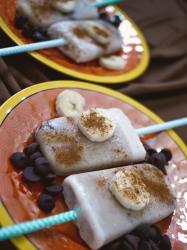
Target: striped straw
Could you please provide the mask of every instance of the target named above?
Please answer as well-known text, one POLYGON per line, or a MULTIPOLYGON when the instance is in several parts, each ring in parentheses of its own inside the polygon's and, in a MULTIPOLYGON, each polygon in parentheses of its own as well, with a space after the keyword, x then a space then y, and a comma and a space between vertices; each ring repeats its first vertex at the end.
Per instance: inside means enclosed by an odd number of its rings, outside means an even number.
MULTIPOLYGON (((24 53, 44 49, 52 48, 64 45, 65 42, 64 39, 60 38, 61 39, 52 39, 54 40, 40 42, 27 44, 26 45, 12 46, 14 47, 4 48, 0 49, 0 56, 7 56, 11 55, 24 53)), ((101 7, 110 4, 121 2, 123 0, 104 0, 102 1, 93 3, 93 6, 96 7, 101 7)))
POLYGON ((136 129, 136 131, 139 137, 140 136, 141 136, 149 134, 158 132, 166 130, 173 128, 187 125, 187 117, 183 117, 185 118, 182 118, 174 120, 159 124, 152 125, 147 127, 136 129))
POLYGON ((75 210, 71 210, 71 211, 47 217, 47 218, 38 219, 31 221, 25 222, 18 224, 13 225, 5 227, 0 229, 0 241, 12 238, 13 237, 19 236, 33 232, 37 231, 44 228, 63 223, 75 220, 78 218, 78 212, 75 210))
MULTIPOLYGON (((0 241, 8 239, 13 237, 22 235, 37 231, 44 228, 63 223, 75 220, 78 218, 78 214, 77 210, 71 210, 71 211, 47 217, 47 218, 38 219, 18 224, 5 227, 0 229, 0 241)), ((143 128, 137 129, 136 131, 139 136, 145 135, 151 133, 153 133, 169 129, 181 126, 187 125, 187 117, 179 119, 178 119, 164 123, 150 126, 143 128)))

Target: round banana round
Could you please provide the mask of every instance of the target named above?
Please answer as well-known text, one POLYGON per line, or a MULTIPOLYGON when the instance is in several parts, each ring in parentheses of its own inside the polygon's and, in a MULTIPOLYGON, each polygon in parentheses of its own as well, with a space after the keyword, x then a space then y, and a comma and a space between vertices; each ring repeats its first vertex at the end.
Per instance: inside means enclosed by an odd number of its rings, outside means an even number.
POLYGON ((66 14, 69 13, 73 12, 75 9, 76 5, 76 1, 69 0, 67 1, 55 1, 51 0, 51 5, 56 9, 61 12, 66 14))
POLYGON ((99 23, 98 23, 92 21, 88 21, 90 22, 86 22, 85 29, 88 35, 98 43, 102 45, 107 45, 110 41, 111 37, 110 33, 106 28, 105 26, 99 23))
POLYGON ((105 57, 101 57, 99 60, 100 65, 105 68, 107 69, 114 70, 120 70, 124 69, 125 65, 126 67, 126 62, 123 58, 119 56, 116 56, 112 55, 114 56, 105 57))
POLYGON ((127 169, 118 171, 113 178, 110 184, 110 190, 113 195, 120 204, 126 208, 132 210, 136 211, 141 210, 149 203, 150 194, 147 189, 146 186, 137 174, 134 173, 133 170, 129 170, 127 167, 127 169))
POLYGON ((65 90, 58 95, 56 99, 56 109, 58 116, 64 116, 71 117, 80 116, 84 109, 85 104, 85 100, 84 97, 77 92, 70 90, 65 90))
POLYGON ((116 126, 116 121, 108 114, 106 110, 97 108, 93 109, 93 108, 82 113, 79 120, 78 125, 78 126, 81 131, 90 141, 97 142, 102 142, 107 140, 113 136, 116 126))

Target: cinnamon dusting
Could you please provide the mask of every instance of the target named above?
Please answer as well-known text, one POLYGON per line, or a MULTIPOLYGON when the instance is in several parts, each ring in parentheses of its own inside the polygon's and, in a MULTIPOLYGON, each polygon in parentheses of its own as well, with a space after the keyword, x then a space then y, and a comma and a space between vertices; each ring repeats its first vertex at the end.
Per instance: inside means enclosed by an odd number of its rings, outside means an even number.
POLYGON ((97 185, 100 187, 104 187, 107 183, 107 179, 103 177, 99 178, 97 181, 97 185))
POLYGON ((85 30, 79 27, 74 27, 76 28, 73 28, 72 32, 79 38, 83 38, 87 37, 87 34, 85 30))
POLYGON ((93 26, 93 28, 97 34, 101 35, 102 36, 108 38, 106 37, 110 37, 110 34, 108 32, 101 28, 97 26, 93 26))
POLYGON ((90 114, 85 116, 81 116, 81 121, 84 127, 89 128, 87 129, 92 129, 94 131, 98 131, 102 134, 108 133, 109 129, 113 126, 110 124, 106 123, 106 118, 104 116, 100 115, 98 115, 96 111, 91 111, 91 113, 90 114))
POLYGON ((70 164, 68 165, 74 164, 79 161, 81 160, 83 150, 83 146, 81 142, 77 139, 79 138, 78 133, 70 135, 68 131, 59 131, 51 130, 49 131, 42 131, 41 137, 43 142, 46 144, 53 144, 53 146, 51 147, 54 154, 57 162, 63 164, 70 164))
POLYGON ((166 202, 168 204, 173 201, 173 197, 169 189, 169 188, 165 182, 164 177, 160 170, 159 170, 155 167, 153 167, 152 172, 155 177, 154 179, 152 175, 150 176, 146 175, 146 171, 149 171, 150 173, 150 168, 146 168, 145 166, 144 171, 141 170, 140 172, 140 176, 142 180, 145 184, 150 194, 157 198, 162 202, 166 202))
MULTIPOLYGON (((135 192, 132 192, 132 188, 128 187, 122 189, 123 195, 136 202, 136 204, 140 203, 139 199, 139 195, 142 190, 148 191, 148 190, 145 184, 139 175, 135 172, 130 172, 130 173, 124 169, 123 170, 123 171, 125 175, 125 176, 130 178, 133 185, 135 189, 135 192), (138 185, 138 189, 136 188, 138 185)), ((116 184, 117 186, 117 183, 116 184)), ((118 188, 119 190, 119 187, 118 188)))

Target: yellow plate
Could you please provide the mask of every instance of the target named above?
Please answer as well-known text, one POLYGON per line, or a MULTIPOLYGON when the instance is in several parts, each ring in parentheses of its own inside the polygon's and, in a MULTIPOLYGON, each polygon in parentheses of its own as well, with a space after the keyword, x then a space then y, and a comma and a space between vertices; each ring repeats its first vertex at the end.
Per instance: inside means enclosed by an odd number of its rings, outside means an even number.
MULTIPOLYGON (((64 61, 59 61, 58 58, 63 55, 55 55, 54 60, 48 57, 48 53, 45 49, 41 52, 33 52, 29 54, 41 62, 54 69, 60 72, 68 75, 74 77, 89 81, 107 84, 115 84, 132 80, 140 76, 146 69, 149 63, 150 56, 148 47, 144 37, 141 31, 131 19, 121 10, 115 6, 109 6, 105 8, 109 13, 116 12, 121 14, 124 18, 124 20, 120 26, 121 30, 120 31, 123 37, 124 42, 122 55, 127 58, 127 66, 125 71, 119 72, 112 72, 107 70, 104 74, 101 67, 95 68, 94 64, 84 64, 83 66, 77 65, 63 58, 64 61)), ((20 35, 22 33, 17 34, 14 26, 10 27, 13 25, 13 21, 11 20, 9 25, 7 22, 5 16, 3 19, 3 7, 0 7, 0 26, 4 31, 16 44, 21 45, 30 42, 26 40, 20 35)), ((3 1, 5 0, 0 0, 0 5, 6 5, 8 1, 10 2, 10 6, 12 0, 3 1)))
MULTIPOLYGON (((6 130, 7 128, 7 124, 9 124, 10 131, 17 129, 15 126, 16 119, 24 127, 23 132, 21 128, 17 128, 21 130, 20 134, 24 134, 25 126, 36 126, 37 120, 38 119, 36 115, 43 111, 43 114, 41 113, 41 119, 45 120, 46 118, 44 113, 48 111, 50 117, 52 111, 56 94, 65 88, 70 88, 79 91, 86 99, 87 104, 93 106, 93 105, 97 106, 110 107, 114 106, 122 108, 130 118, 135 127, 145 126, 149 124, 163 122, 162 119, 141 104, 129 97, 120 93, 107 88, 87 83, 75 81, 53 81, 32 86, 19 92, 4 103, 0 108, 0 132, 1 136, 0 147, 1 154, 0 159, 0 176, 1 180, 0 187, 3 181, 2 178, 10 175, 10 171, 5 170, 6 166, 6 157, 2 160, 4 153, 7 154, 8 146, 2 143, 3 137, 7 132, 7 136, 10 145, 14 144, 19 145, 19 139, 20 135, 14 131, 16 138, 13 138, 6 130), (41 102, 41 108, 37 110, 37 104, 33 106, 34 100, 41 102), (18 116, 14 115, 17 109, 22 110, 18 114, 18 116), (27 116, 21 114, 23 112, 27 112, 27 116)), ((161 147, 169 147, 173 153, 173 161, 177 164, 185 160, 187 153, 187 149, 185 144, 173 130, 168 131, 170 132, 164 132, 155 136, 156 137, 146 140, 150 145, 156 148, 161 147)), ((10 210, 9 204, 10 198, 4 197, 3 196, 1 187, 0 190, 0 197, 2 201, 0 205, 0 222, 2 226, 10 225, 20 220, 16 218, 18 211, 10 210)), ((37 245, 40 237, 39 232, 28 237, 23 236, 12 239, 11 240, 16 247, 21 250, 47 249, 43 242, 37 245)), ((173 216, 170 221, 164 221, 164 229, 168 228, 168 233, 172 237, 173 245, 177 240, 176 238, 179 234, 179 229, 173 228, 183 214, 183 211, 179 205, 178 211, 173 216)), ((178 169, 174 168, 168 169, 170 178, 174 180, 178 174, 181 179, 181 176, 184 171, 178 165, 178 169)), ((84 246, 80 246, 80 243, 70 242, 68 240, 64 240, 64 244, 69 246, 69 249, 89 249, 84 246), (75 244, 75 248, 71 248, 68 244, 75 244)), ((180 240, 180 249, 184 250, 186 245, 180 240)), ((53 237, 53 235, 49 236, 49 231, 43 240, 48 241, 48 238, 53 237)), ((175 250, 179 249, 177 244, 173 249, 175 250)), ((21 221, 26 219, 21 213, 22 218, 21 221)), ((58 246, 57 248, 54 241, 53 246, 58 250, 58 246)), ((60 243, 61 249, 64 249, 62 243, 60 243)), ((67 236, 58 237, 59 240, 67 236)), ((180 194, 182 191, 182 186, 180 186, 180 194)), ((7 184, 5 189, 9 189, 7 184)), ((11 198, 15 200, 15 197, 11 198)))

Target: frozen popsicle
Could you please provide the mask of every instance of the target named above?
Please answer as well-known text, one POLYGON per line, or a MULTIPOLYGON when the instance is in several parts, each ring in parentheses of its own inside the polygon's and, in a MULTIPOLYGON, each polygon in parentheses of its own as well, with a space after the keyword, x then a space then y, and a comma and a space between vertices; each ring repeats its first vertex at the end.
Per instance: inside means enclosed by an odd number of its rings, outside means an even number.
POLYGON ((88 62, 97 59, 103 55, 108 55, 120 50, 122 45, 122 39, 120 34, 118 30, 113 26, 105 21, 98 20, 96 21, 66 21, 58 22, 50 26, 48 30, 48 34, 52 39, 60 38, 64 38, 66 42, 64 45, 59 47, 59 50, 76 62, 81 63, 88 62))
POLYGON ((37 27, 46 28, 53 24, 54 23, 67 19, 66 15, 64 15, 61 13, 57 11, 50 6, 49 5, 46 0, 39 0, 41 1, 35 0, 18 0, 16 3, 17 7, 17 11, 28 18, 30 24, 37 26, 37 27))
POLYGON ((97 8, 96 8, 87 0, 65 0, 67 1, 60 0, 56 1, 52 0, 17 0, 16 3, 17 8, 18 12, 27 17, 30 23, 37 26, 38 27, 46 28, 55 23, 64 20, 75 19, 79 20, 88 19, 97 19, 99 15, 98 12, 97 8))
POLYGON ((62 117, 50 120, 43 123, 36 133, 36 138, 44 155, 48 160, 51 165, 52 170, 58 175, 66 175, 86 171, 109 168, 131 163, 142 161, 145 159, 146 153, 144 147, 131 124, 129 120, 121 110, 117 108, 110 109, 93 109, 86 112, 80 119, 79 116, 71 117, 62 117), (97 117, 98 112, 104 114, 104 118, 99 116, 97 117), (87 112, 90 112, 87 118, 87 112))
POLYGON ((83 240, 88 244, 91 249, 98 249, 104 245, 131 231, 136 227, 142 223, 149 223, 151 224, 159 221, 171 214, 174 210, 175 206, 175 199, 169 185, 168 178, 162 174, 162 172, 152 165, 146 164, 140 164, 128 166, 73 175, 66 178, 63 184, 65 201, 70 209, 77 209, 78 213, 78 219, 75 221, 79 229, 80 234, 83 240), (137 204, 144 204, 143 208, 139 206, 139 210, 137 210, 137 204), (128 208, 130 204, 131 209, 128 208))

